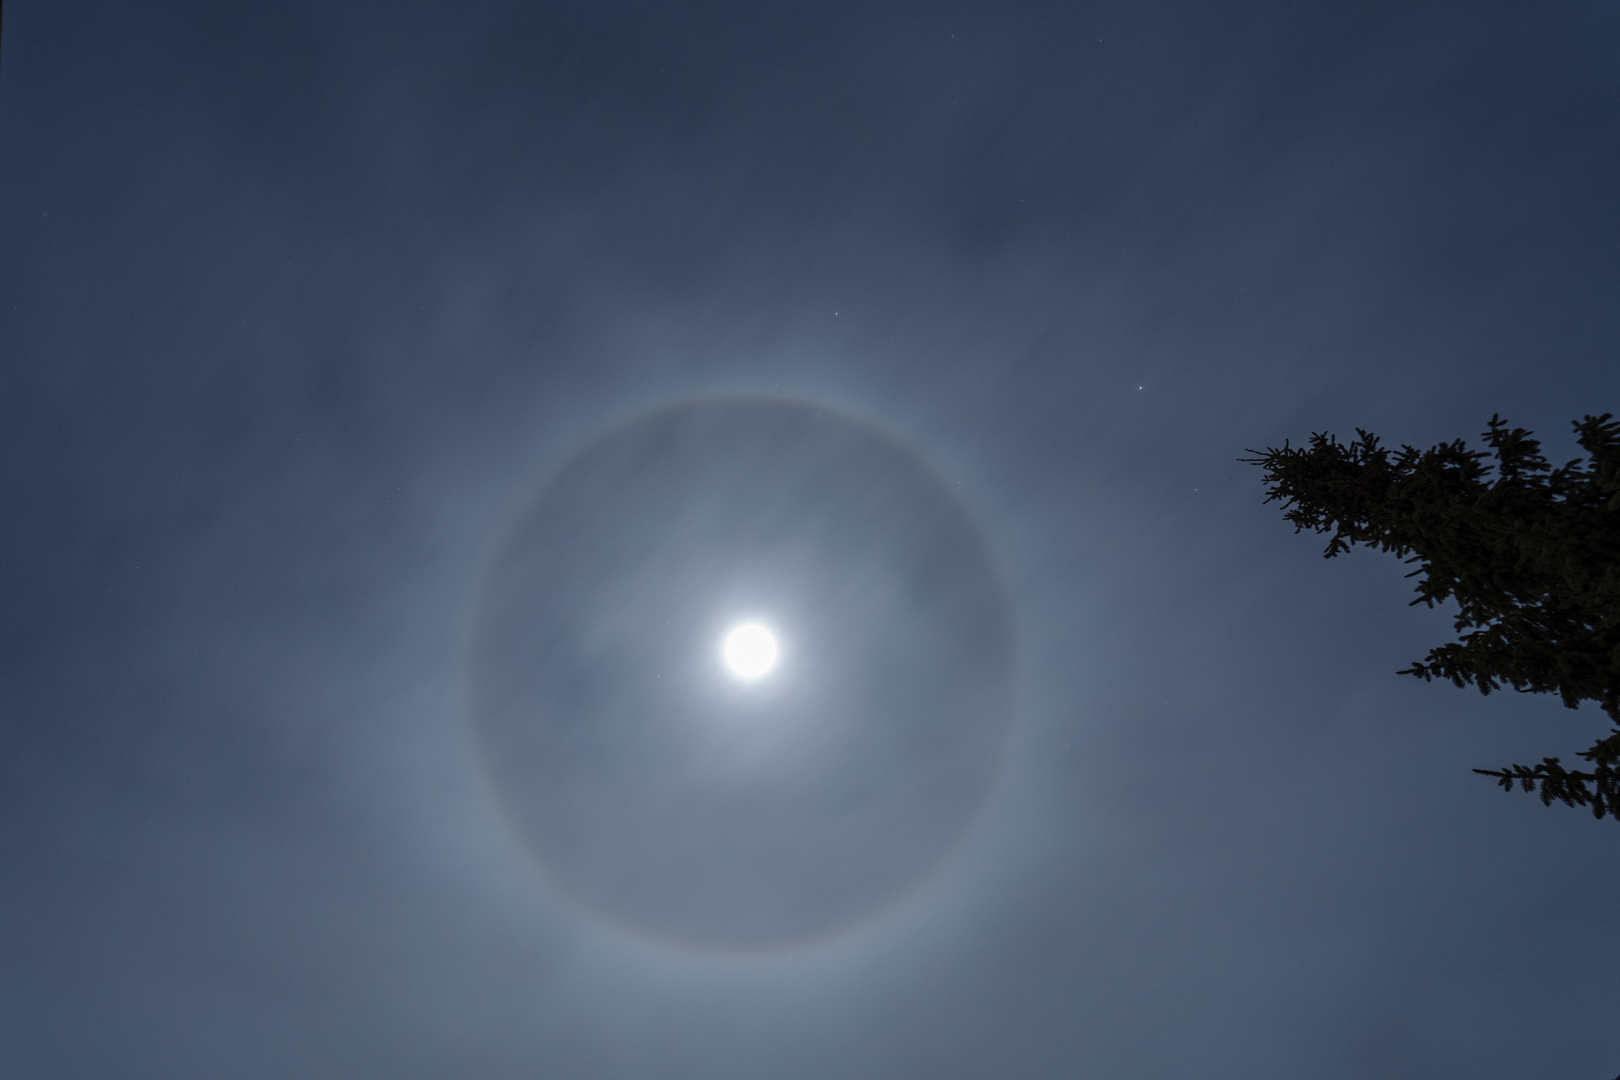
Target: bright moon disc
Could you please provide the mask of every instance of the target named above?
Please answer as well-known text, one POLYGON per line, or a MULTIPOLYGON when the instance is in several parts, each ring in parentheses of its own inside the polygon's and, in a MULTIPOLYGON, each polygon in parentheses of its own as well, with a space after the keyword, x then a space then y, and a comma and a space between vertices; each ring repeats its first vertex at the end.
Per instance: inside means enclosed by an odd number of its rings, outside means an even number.
POLYGON ((779 653, 778 646, 774 636, 767 628, 757 623, 747 623, 736 627, 727 634, 722 645, 722 656, 729 670, 740 679, 751 680, 757 679, 768 673, 776 664, 779 653))

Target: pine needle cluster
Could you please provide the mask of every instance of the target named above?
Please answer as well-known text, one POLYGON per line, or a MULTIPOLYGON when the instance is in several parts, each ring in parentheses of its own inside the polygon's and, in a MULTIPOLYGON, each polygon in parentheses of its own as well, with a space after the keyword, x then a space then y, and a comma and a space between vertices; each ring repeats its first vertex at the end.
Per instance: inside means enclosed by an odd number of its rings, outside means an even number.
MULTIPOLYGON (((1553 468, 1532 433, 1493 416, 1483 436, 1487 450, 1472 450, 1460 439, 1422 452, 1408 445, 1393 451, 1363 429, 1347 444, 1326 433, 1312 434, 1308 446, 1271 448, 1246 461, 1263 466, 1269 501, 1282 501, 1285 518, 1299 530, 1331 534, 1324 556, 1331 558, 1359 544, 1394 554, 1415 567, 1416 604, 1456 603, 1458 640, 1438 646, 1400 673, 1477 687, 1484 695, 1506 686, 1524 692, 1557 693, 1568 708, 1593 700, 1620 726, 1620 423, 1608 414, 1587 417, 1573 426, 1586 456, 1553 468)), ((1503 788, 1539 792, 1543 802, 1589 807, 1597 817, 1620 817, 1620 731, 1577 754, 1593 768, 1567 771, 1555 757, 1536 765, 1474 771, 1497 778, 1503 788)))

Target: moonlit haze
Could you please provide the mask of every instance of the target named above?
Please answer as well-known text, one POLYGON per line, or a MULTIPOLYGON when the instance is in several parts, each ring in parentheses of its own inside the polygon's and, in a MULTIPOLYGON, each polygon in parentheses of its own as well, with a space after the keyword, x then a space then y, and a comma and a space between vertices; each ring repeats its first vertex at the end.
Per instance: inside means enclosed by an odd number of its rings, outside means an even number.
POLYGON ((1494 413, 1534 431, 1555 463, 1575 456, 1570 420, 1620 408, 1620 4, 1610 0, 275 0, 5 0, 0 45, 0 1079, 57 1080, 1611 1080, 1620 1070, 1620 825, 1495 786, 1469 770, 1575 752, 1609 730, 1600 711, 1509 691, 1487 697, 1396 673, 1452 634, 1453 608, 1413 606, 1409 567, 1371 550, 1328 561, 1269 504, 1247 451, 1365 427, 1392 445, 1474 440, 1494 413))

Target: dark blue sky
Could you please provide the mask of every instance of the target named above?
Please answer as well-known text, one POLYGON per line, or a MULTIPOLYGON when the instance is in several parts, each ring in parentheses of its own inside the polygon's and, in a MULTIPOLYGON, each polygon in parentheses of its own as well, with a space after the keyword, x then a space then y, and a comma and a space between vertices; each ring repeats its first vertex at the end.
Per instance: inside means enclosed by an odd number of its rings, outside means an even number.
POLYGON ((1571 419, 1620 408, 1620 16, 1614 4, 425 4, 129 5, 11 0, 0 42, 0 1076, 27 1078, 1060 1078, 1608 1078, 1620 1070, 1620 827, 1498 791, 1469 769, 1574 753, 1607 729, 1597 710, 1425 684, 1394 673, 1449 633, 1447 614, 1412 608, 1398 562, 1363 552, 1327 563, 1268 506, 1244 450, 1360 426, 1418 446, 1477 434, 1497 411, 1572 457, 1571 419), (806 945, 739 957, 637 938, 563 894, 513 828, 479 765, 467 677, 480 592, 503 538, 546 477, 593 436, 651 408, 724 395, 773 395, 852 416, 917 455, 973 516, 1005 582, 1018 648, 1018 713, 995 787, 948 860, 865 922, 806 945))

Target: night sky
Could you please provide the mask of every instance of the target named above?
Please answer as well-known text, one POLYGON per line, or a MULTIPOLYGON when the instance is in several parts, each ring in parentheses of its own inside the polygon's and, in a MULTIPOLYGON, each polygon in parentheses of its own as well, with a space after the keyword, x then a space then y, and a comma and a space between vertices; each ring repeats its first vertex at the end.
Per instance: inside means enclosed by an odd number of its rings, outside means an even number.
POLYGON ((1469 770, 1574 753, 1610 729, 1597 708, 1427 684, 1395 672, 1450 636, 1448 612, 1415 607, 1397 560, 1362 550, 1328 562, 1269 505, 1247 451, 1361 427, 1414 446, 1478 435, 1494 412, 1539 433, 1557 462, 1576 455, 1570 421, 1620 408, 1620 10, 1614 2, 1518 3, 284 3, 261 5, 8 1, 0 61, 0 1077, 143 1080, 517 1078, 569 1080, 1589 1078, 1620 1073, 1620 826, 1497 788, 1469 770), (782 634, 780 670, 745 686, 719 667, 718 634, 745 615, 782 634))

